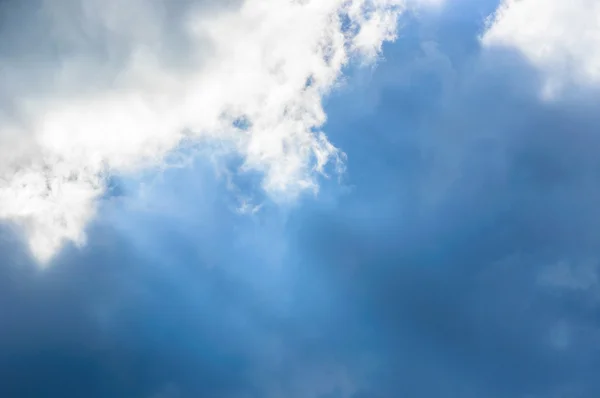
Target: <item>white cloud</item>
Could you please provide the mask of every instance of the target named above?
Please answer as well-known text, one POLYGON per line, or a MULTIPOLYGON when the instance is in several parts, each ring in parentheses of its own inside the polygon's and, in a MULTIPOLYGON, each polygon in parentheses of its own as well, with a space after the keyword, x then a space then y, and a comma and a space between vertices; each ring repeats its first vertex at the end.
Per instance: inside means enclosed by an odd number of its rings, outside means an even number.
POLYGON ((316 189, 315 174, 322 173, 329 162, 337 163, 340 153, 320 130, 326 119, 321 100, 335 85, 345 65, 353 58, 370 61, 379 54, 383 41, 395 39, 397 19, 403 9, 404 0, 256 0, 221 2, 219 7, 197 0, 180 1, 180 10, 167 1, 71 0, 59 3, 47 0, 39 10, 32 10, 30 21, 11 33, 20 39, 10 51, 0 52, 1 85, 0 104, 0 218, 21 225, 33 254, 43 263, 50 259, 67 239, 83 245, 85 225, 94 217, 94 203, 103 192, 107 174, 135 172, 145 167, 160 165, 166 154, 187 139, 222 141, 245 158, 244 168, 264 173, 264 189, 276 198, 292 198, 304 189, 316 189))
POLYGON ((503 46, 516 49, 533 65, 545 74, 546 84, 543 93, 548 96, 556 95, 566 84, 600 84, 600 2, 593 0, 504 0, 490 20, 490 25, 481 40, 486 47, 503 46))

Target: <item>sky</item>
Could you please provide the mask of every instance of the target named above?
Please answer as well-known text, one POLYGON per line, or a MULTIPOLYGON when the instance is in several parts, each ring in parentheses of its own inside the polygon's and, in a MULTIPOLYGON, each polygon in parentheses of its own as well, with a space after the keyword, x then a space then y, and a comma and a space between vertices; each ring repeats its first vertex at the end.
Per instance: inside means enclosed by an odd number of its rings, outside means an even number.
POLYGON ((102 0, 0 0, 0 397, 125 398, 590 398, 600 396, 600 157, 600 113, 600 4, 593 0, 213 0, 102 0))

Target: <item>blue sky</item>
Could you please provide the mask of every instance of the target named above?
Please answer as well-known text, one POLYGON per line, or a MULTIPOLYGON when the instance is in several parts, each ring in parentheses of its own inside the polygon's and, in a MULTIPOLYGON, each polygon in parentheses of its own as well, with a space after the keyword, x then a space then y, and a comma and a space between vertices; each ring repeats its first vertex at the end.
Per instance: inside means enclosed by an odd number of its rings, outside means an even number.
MULTIPOLYGON (((97 214, 86 225, 85 244, 66 243, 41 267, 27 229, 5 213, 0 247, 0 395, 10 397, 167 398, 215 397, 382 398, 392 397, 523 398, 596 397, 600 392, 599 246, 600 236, 600 183, 598 94, 594 69, 561 69, 532 54, 528 46, 506 34, 520 32, 510 17, 531 11, 511 1, 505 2, 507 12, 490 27, 485 20, 500 6, 498 1, 450 0, 440 5, 419 5, 398 17, 398 39, 385 42, 378 62, 365 67, 358 62, 344 66, 345 78, 322 100, 327 119, 322 128, 331 144, 342 151, 343 172, 330 163, 315 177, 318 193, 309 188, 291 198, 268 189, 264 175, 285 163, 264 164, 242 171, 248 152, 213 157, 217 150, 206 144, 181 167, 150 167, 141 172, 115 172, 97 205, 97 214), (500 36, 503 45, 488 45, 500 36)), ((537 2, 541 21, 561 6, 559 2, 537 2)), ((584 51, 571 52, 568 59, 585 67, 584 51)), ((0 2, 8 15, 17 16, 15 3, 0 2)), ((168 155, 174 158, 190 151, 181 145, 168 155)), ((3 114, 9 114, 11 102, 0 96, 3 114)), ((577 0, 572 14, 587 1, 577 0)))

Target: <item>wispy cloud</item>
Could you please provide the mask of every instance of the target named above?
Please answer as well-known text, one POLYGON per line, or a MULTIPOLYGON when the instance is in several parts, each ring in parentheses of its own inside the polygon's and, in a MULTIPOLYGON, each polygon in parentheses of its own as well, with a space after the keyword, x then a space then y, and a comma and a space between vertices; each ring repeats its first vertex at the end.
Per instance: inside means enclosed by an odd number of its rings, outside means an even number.
POLYGON ((371 62, 379 55, 383 41, 395 39, 397 20, 405 5, 404 0, 324 0, 300 1, 254 0, 224 2, 188 1, 176 7, 160 0, 131 2, 84 0, 57 3, 43 0, 39 9, 15 11, 9 33, 20 40, 13 48, 3 48, 0 58, 4 96, 0 99, 0 139, 2 154, 0 165, 0 218, 20 224, 34 256, 43 263, 50 259, 66 240, 84 244, 84 227, 94 216, 94 203, 103 192, 107 175, 133 172, 163 163, 164 156, 187 140, 216 140, 244 158, 243 169, 264 173, 263 188, 275 198, 292 198, 305 189, 316 189, 315 177, 330 163, 338 164, 340 153, 320 129, 326 119, 321 100, 336 85, 345 65, 353 59, 371 62))

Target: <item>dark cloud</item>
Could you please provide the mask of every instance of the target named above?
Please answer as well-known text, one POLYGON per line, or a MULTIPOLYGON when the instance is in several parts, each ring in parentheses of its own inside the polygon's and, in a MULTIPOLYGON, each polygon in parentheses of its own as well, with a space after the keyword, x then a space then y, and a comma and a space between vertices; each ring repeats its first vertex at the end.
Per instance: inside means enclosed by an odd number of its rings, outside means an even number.
MULTIPOLYGON (((336 181, 324 184, 322 195, 285 215, 268 205, 258 217, 239 218, 232 213, 225 185, 199 169, 169 172, 154 190, 154 207, 176 211, 168 216, 137 209, 103 214, 106 221, 91 228, 88 248, 66 250, 50 269, 39 273, 8 232, 2 240, 0 354, 0 397, 178 397, 396 397, 521 398, 592 397, 600 394, 599 369, 600 325, 597 286, 600 246, 599 116, 594 109, 598 92, 571 93, 558 102, 544 103, 538 98, 539 78, 517 55, 509 52, 480 53, 476 40, 481 9, 466 1, 472 14, 450 14, 445 20, 410 22, 406 38, 387 49, 387 61, 379 66, 368 87, 349 94, 354 101, 332 97, 327 130, 336 144, 348 153, 348 171, 341 191, 336 181)), ((110 200, 127 200, 127 194, 110 200)))

